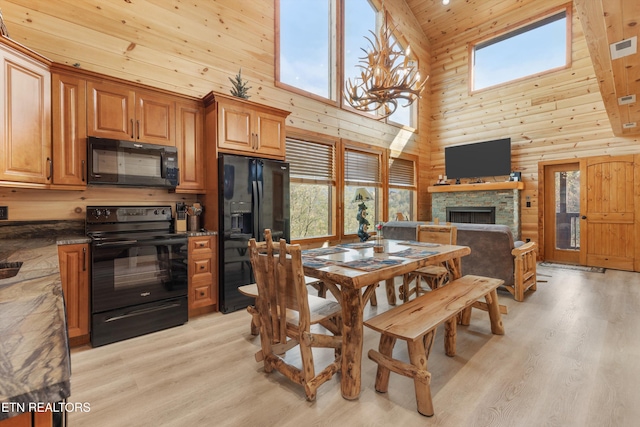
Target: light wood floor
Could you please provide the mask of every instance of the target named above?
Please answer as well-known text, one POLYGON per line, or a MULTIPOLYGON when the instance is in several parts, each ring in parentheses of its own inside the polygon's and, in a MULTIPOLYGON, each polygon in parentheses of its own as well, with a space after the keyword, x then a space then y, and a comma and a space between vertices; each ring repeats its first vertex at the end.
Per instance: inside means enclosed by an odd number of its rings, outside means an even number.
MULTIPOLYGON (((377 347, 378 335, 365 327, 362 393, 357 401, 348 401, 340 397, 339 376, 320 387, 316 402, 305 401, 303 390, 276 373, 267 375, 253 357, 259 346, 258 339, 249 334, 249 314, 243 311, 225 315, 216 313, 193 319, 183 326, 98 348, 79 348, 72 353, 72 392, 69 402, 89 402, 90 413, 69 413, 70 426, 348 426, 637 426, 640 413, 640 274, 607 270, 605 274, 580 272, 553 268, 539 268, 538 292, 527 295, 524 303, 516 303, 508 293, 499 293, 500 302, 509 307, 509 314, 503 317, 506 336, 491 336, 487 313, 474 310, 471 326, 458 328, 457 355, 451 358, 444 355, 441 329, 429 361, 436 416, 428 419, 417 413, 412 380, 392 374, 388 393, 380 394, 374 391, 375 364, 366 357, 367 349, 377 347)), ((378 288, 379 311, 387 308, 382 289, 378 288)), ((399 357, 406 356, 406 348, 400 343, 396 346, 399 357)), ((365 317, 375 314, 376 308, 367 307, 365 317)))

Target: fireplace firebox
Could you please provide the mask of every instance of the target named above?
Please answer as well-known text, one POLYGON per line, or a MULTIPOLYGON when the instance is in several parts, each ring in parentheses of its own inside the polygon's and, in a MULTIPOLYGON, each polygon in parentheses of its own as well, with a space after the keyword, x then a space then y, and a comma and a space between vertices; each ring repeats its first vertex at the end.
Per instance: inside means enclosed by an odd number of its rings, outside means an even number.
POLYGON ((495 207, 446 207, 446 214, 447 222, 483 224, 495 224, 495 218, 496 216, 495 207))

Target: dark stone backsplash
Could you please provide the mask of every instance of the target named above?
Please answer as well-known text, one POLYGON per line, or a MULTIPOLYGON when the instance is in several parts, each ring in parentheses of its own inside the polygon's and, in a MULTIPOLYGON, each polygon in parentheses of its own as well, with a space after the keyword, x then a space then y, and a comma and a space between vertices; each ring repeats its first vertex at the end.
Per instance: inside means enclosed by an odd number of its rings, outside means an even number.
POLYGON ((85 224, 84 220, 55 220, 53 221, 18 221, 0 222, 0 239, 18 239, 41 238, 55 238, 59 236, 70 235, 85 235, 85 224))

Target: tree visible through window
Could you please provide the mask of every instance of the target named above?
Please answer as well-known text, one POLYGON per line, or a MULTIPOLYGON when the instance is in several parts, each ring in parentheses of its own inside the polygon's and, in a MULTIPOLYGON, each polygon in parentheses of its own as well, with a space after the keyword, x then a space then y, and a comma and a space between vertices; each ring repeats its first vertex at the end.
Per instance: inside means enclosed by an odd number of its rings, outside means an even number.
POLYGON ((333 213, 332 209, 335 190, 335 176, 334 169, 335 149, 333 145, 304 141, 288 138, 286 142, 286 159, 290 165, 290 198, 291 238, 296 239, 334 235, 333 213))
POLYGON ((416 190, 415 169, 415 164, 412 160, 397 158, 389 158, 389 190, 388 209, 389 219, 392 220, 396 218, 396 214, 401 213, 404 219, 412 220, 416 220, 414 213, 414 199, 416 190))
POLYGON ((352 148, 346 148, 344 152, 344 204, 343 208, 344 214, 344 235, 358 233, 359 222, 357 218, 359 202, 354 200, 354 196, 359 188, 363 188, 372 196, 372 200, 364 201, 367 211, 367 219, 369 223, 369 233, 373 232, 376 222, 383 219, 379 212, 380 203, 381 171, 381 153, 360 151, 352 148))
POLYGON ((472 48, 472 90, 478 90, 543 72, 568 66, 570 59, 570 42, 567 38, 570 33, 570 8, 566 8, 561 11, 524 26, 517 29, 477 43, 472 48))

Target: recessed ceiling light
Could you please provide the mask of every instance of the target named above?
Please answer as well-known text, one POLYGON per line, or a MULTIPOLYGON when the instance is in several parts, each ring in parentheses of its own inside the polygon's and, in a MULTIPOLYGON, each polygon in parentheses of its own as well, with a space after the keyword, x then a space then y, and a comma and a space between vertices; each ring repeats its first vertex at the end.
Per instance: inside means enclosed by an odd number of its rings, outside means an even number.
POLYGON ((442 0, 442 4, 444 5, 448 5, 449 4, 449 0, 442 0))

